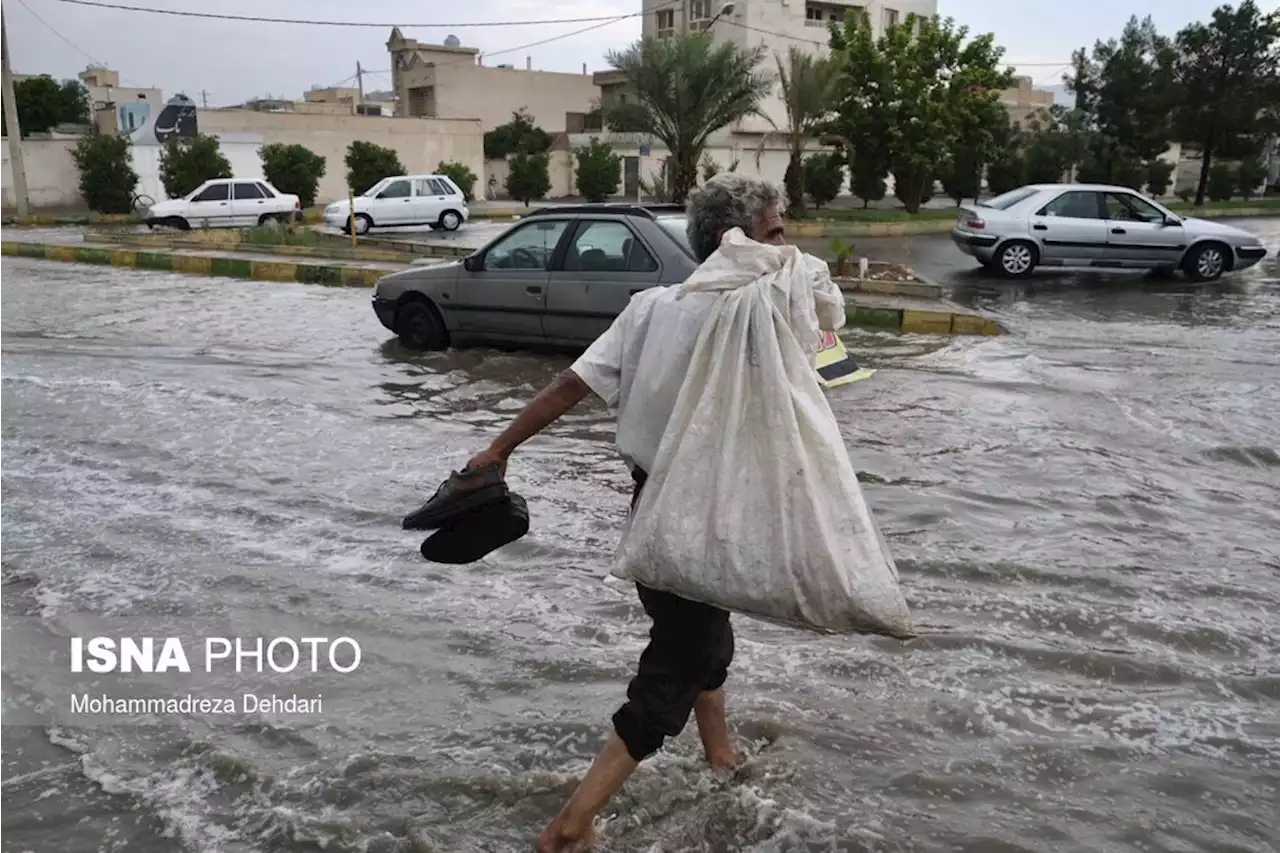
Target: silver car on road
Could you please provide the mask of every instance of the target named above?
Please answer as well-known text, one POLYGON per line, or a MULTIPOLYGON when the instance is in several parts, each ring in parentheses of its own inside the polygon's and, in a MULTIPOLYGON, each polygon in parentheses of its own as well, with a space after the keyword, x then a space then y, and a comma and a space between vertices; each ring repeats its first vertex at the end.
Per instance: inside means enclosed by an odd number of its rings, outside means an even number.
POLYGON ((1224 224, 1179 215, 1127 187, 1090 184, 1045 184, 1024 186, 982 202, 962 206, 951 234, 955 245, 987 267, 1014 278, 1029 276, 1037 266, 1180 270, 1196 281, 1212 281, 1231 270, 1240 270, 1258 263, 1267 253, 1255 235, 1224 224))

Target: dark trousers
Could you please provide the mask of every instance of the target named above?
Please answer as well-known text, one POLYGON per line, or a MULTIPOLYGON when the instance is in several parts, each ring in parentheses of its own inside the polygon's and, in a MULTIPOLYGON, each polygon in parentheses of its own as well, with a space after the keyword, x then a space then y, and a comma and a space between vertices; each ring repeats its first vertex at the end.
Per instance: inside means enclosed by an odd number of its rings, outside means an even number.
MULTIPOLYGON (((612 717, 615 730, 635 760, 641 761, 659 750, 665 739, 679 734, 687 723, 699 693, 719 689, 725 682, 734 651, 734 640, 728 611, 636 584, 640 600, 652 622, 649 643, 640 658, 638 670, 627 688, 627 700, 612 717)), ((632 474, 636 483, 631 504, 634 510, 646 478, 646 473, 637 469, 632 474)))

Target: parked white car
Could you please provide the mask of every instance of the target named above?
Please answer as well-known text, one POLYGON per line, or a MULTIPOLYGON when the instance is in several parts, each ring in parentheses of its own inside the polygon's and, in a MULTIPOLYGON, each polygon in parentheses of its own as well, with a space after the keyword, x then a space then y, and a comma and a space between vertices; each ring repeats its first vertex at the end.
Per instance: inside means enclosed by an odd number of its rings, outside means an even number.
POLYGON ((1181 270, 1195 281, 1212 281, 1226 272, 1249 268, 1264 258, 1267 252, 1256 235, 1235 227, 1178 214, 1126 187, 1084 184, 1045 184, 1025 186, 961 208, 951 237, 960 250, 976 258, 983 265, 1015 278, 1028 277, 1037 266, 1181 270))
MULTIPOLYGON (((355 197, 355 232, 362 235, 375 227, 427 226, 448 231, 457 230, 470 216, 463 191, 447 176, 435 174, 387 177, 361 195, 355 197)), ((327 205, 324 214, 325 224, 348 233, 351 208, 349 200, 340 200, 327 205)))
POLYGON ((265 180, 232 178, 207 181, 185 197, 165 201, 152 205, 144 222, 148 226, 164 225, 185 230, 195 227, 244 227, 264 224, 270 221, 289 222, 303 219, 298 195, 282 193, 265 180))

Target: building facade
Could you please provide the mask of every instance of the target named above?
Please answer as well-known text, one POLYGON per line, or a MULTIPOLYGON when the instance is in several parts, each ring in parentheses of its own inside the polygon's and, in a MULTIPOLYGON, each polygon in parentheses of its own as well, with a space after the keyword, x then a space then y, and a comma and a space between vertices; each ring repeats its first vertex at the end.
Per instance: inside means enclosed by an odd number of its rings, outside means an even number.
POLYGON ((534 71, 528 58, 523 71, 508 63, 491 67, 479 64, 478 49, 461 46, 453 36, 443 44, 430 44, 404 38, 397 28, 386 45, 391 56, 393 87, 397 116, 433 118, 478 119, 485 132, 508 122, 515 111, 526 110, 540 128, 554 134, 580 125, 599 100, 600 90, 584 66, 582 74, 534 71))

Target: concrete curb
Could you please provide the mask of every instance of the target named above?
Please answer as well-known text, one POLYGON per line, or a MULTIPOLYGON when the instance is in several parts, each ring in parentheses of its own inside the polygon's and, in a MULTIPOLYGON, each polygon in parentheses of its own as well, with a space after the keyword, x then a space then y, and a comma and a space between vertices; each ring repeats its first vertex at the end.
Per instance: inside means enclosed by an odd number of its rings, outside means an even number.
POLYGON ((877 305, 858 304, 854 296, 846 305, 846 319, 849 325, 876 328, 903 333, 996 336, 1005 334, 1006 330, 997 321, 978 315, 956 311, 885 307, 877 305))
POLYGON ((177 249, 214 252, 221 251, 246 252, 294 257, 315 257, 349 261, 362 261, 408 263, 424 255, 420 252, 397 251, 358 245, 355 249, 335 243, 313 246, 277 244, 264 245, 238 240, 229 240, 211 243, 180 235, 131 233, 90 233, 86 236, 91 243, 96 238, 104 242, 139 248, 162 250, 177 249))
POLYGON ((3 241, 0 245, 0 255, 177 272, 188 274, 225 277, 253 280, 317 284, 329 286, 370 287, 391 271, 385 269, 324 264, 266 261, 224 257, 215 255, 177 254, 165 251, 148 251, 100 246, 68 245, 3 241))

